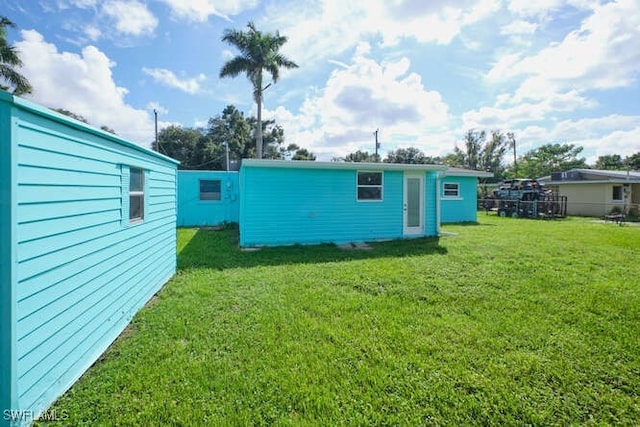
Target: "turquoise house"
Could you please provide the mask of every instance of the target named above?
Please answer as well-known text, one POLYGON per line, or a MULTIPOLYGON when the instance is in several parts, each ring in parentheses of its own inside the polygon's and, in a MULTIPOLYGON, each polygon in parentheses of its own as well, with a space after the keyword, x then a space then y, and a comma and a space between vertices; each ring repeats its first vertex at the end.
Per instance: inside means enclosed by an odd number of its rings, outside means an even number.
POLYGON ((489 173, 436 165, 415 165, 380 163, 314 162, 244 159, 239 172, 178 171, 178 226, 211 226, 226 222, 235 222, 239 224, 241 246, 270 246, 279 245, 358 242, 438 235, 440 223, 477 222, 477 187, 479 178, 493 176, 489 173), (213 197, 207 193, 209 188, 213 193, 213 197))
POLYGON ((413 237, 436 236, 439 230, 438 213, 438 177, 447 167, 436 165, 409 165, 377 163, 316 162, 259 160, 243 160, 240 172, 240 246, 247 246, 359 242, 413 237))
POLYGON ((0 90, 0 399, 0 425, 27 425, 40 415, 90 367, 124 329, 137 311, 172 277, 176 268, 176 161, 0 90))
POLYGON ((180 170, 178 174, 178 210, 177 225, 183 227, 216 225, 227 222, 237 223, 239 219, 238 172, 232 171, 202 171, 180 170))

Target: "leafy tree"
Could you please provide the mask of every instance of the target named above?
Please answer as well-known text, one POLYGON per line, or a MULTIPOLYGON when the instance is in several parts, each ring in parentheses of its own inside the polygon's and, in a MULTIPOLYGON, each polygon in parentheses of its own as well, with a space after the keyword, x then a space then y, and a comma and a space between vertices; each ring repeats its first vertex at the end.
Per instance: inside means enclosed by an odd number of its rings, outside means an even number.
POLYGON ((251 125, 241 112, 234 105, 227 105, 221 114, 209 120, 207 134, 213 143, 222 146, 228 142, 229 146, 230 160, 238 160, 253 157, 255 151, 251 144, 251 125))
POLYGON ((393 150, 389 152, 383 162, 386 163, 415 164, 420 164, 433 163, 431 158, 426 156, 420 149, 413 147, 406 148, 398 148, 397 150, 393 150))
POLYGON ((633 170, 640 170, 640 152, 636 153, 626 157, 624 161, 627 166, 628 167, 633 170))
MULTIPOLYGON (((261 121, 263 141, 263 153, 262 158, 273 159, 284 159, 286 152, 285 144, 284 129, 279 125, 275 124, 275 120, 261 121)), ((255 134, 251 138, 250 146, 253 154, 253 147, 257 147, 257 138, 255 134)), ((251 128, 256 128, 257 124, 256 118, 252 117, 247 119, 251 128)))
POLYGON ((33 89, 31 85, 25 77, 15 70, 23 65, 16 48, 7 42, 6 28, 15 28, 15 24, 4 16, 0 16, 0 89, 7 90, 13 89, 12 91, 14 95, 22 95, 31 93, 33 89))
MULTIPOLYGON (((228 105, 220 115, 210 118, 206 129, 194 129, 177 126, 169 126, 158 133, 158 144, 152 143, 153 149, 180 161, 180 169, 215 170, 226 170, 226 151, 228 146, 230 160, 235 161, 253 157, 255 144, 251 130, 256 125, 256 119, 252 117, 245 118, 243 113, 232 105, 228 105)), ((285 139, 284 129, 273 120, 262 121, 265 146, 266 150, 265 157, 273 159, 284 159, 291 156, 293 160, 315 160, 314 154, 294 144, 285 147, 284 143, 285 139)))
POLYGON ((544 176, 549 175, 553 172, 558 172, 578 168, 588 168, 585 157, 579 158, 578 155, 583 151, 583 147, 570 144, 546 144, 528 152, 520 158, 519 166, 522 176, 530 178, 538 178, 544 176))
POLYGON ((213 164, 212 159, 217 153, 212 147, 207 147, 203 133, 198 130, 172 125, 161 130, 158 135, 158 142, 153 141, 152 146, 154 150, 173 158, 181 162, 179 169, 199 169, 195 166, 201 165, 200 169, 204 169, 213 164), (196 151, 202 152, 196 155, 196 151))
POLYGON ((455 166, 462 167, 473 170, 480 170, 493 172, 496 177, 502 176, 504 169, 502 164, 504 156, 508 148, 508 143, 507 139, 503 133, 499 131, 491 131, 489 141, 485 131, 479 131, 471 129, 465 135, 463 148, 455 146, 453 155, 445 157, 444 161, 451 166, 455 166))
POLYGON ((114 129, 111 128, 105 125, 103 125, 99 128, 102 130, 106 132, 110 133, 114 135, 118 135, 117 134, 114 129))
POLYGON ((625 164, 621 156, 617 154, 607 155, 599 156, 594 165, 594 169, 607 170, 620 170, 625 169, 625 164))
MULTIPOLYGON (((90 124, 88 120, 83 116, 62 108, 56 108, 52 110, 67 116, 84 123, 86 124, 90 124)), ((114 135, 118 134, 111 128, 105 125, 103 125, 99 128, 102 130, 110 133, 114 135)))
POLYGON ((55 108, 53 110, 59 113, 67 116, 84 123, 89 124, 88 120, 83 116, 62 108, 55 108))
POLYGON ((334 161, 355 162, 379 162, 379 155, 371 154, 367 151, 363 151, 359 150, 349 154, 342 158, 338 157, 333 159, 334 161))
POLYGON ((316 157, 314 153, 310 152, 308 149, 299 147, 297 144, 290 144, 287 148, 288 153, 291 155, 291 160, 315 161, 316 157))
POLYGON ((254 99, 257 105, 256 142, 256 158, 262 158, 263 150, 262 103, 263 93, 271 84, 264 86, 263 77, 263 70, 271 75, 272 83, 276 83, 279 78, 279 68, 298 68, 297 64, 280 53, 279 49, 286 43, 287 37, 281 36, 277 30, 275 34, 259 32, 252 21, 247 26, 249 30, 245 32, 232 29, 226 29, 223 34, 222 41, 235 47, 240 51, 240 55, 233 58, 225 63, 220 72, 220 77, 235 77, 244 73, 252 83, 254 99))

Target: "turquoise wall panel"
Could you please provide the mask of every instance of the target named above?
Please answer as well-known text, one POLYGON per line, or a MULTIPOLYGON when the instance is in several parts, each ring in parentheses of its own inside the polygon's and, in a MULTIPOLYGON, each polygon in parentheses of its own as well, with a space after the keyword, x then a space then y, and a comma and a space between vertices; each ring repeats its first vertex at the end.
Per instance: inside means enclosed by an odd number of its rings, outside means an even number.
MULTIPOLYGON (((10 363, 9 381, 3 363, 0 402, 5 407, 35 415, 45 409, 81 376, 121 332, 140 308, 174 274, 176 266, 176 162, 111 135, 73 122, 30 103, 6 95, 0 97, 0 116, 3 132, 8 121, 11 125, 9 140, 12 152, 1 160, 9 158, 14 175, 8 199, 3 184, 2 226, 11 231, 10 274, 2 271, 3 278, 8 276, 10 285, 2 289, 2 316, 6 307, 11 314, 11 331, 4 326, 0 330, 2 360, 10 363), (131 224, 128 215, 128 175, 130 166, 144 169, 144 220, 131 224), (5 293, 12 303, 4 300, 5 293)), ((3 245, 2 264, 8 258, 3 245)))
POLYGON ((214 226, 226 222, 239 222, 239 199, 238 172, 214 171, 178 171, 178 226, 214 226), (200 180, 221 180, 221 191, 220 200, 200 200, 200 180))
MULTIPOLYGON (((14 187, 16 166, 15 159, 15 144, 11 137, 13 125, 11 104, 4 101, 10 97, 0 89, 0 413, 4 415, 5 410, 18 407, 17 390, 17 376, 15 346, 16 313, 15 282, 15 227, 16 208, 14 187)), ((0 425, 7 424, 7 420, 0 416, 0 425)))
POLYGON ((441 196, 441 223, 472 222, 477 222, 477 188, 478 178, 474 177, 456 176, 447 176, 440 180, 440 187, 438 190, 441 196), (459 184, 459 197, 445 197, 443 191, 444 183, 455 183, 459 184))
MULTIPOLYGON (((317 169, 242 167, 240 174, 241 199, 240 218, 240 242, 242 246, 278 245, 289 244, 309 244, 327 242, 339 243, 346 242, 371 241, 403 237, 403 188, 404 172, 395 170, 383 172, 383 201, 357 201, 356 190, 357 170, 337 169, 317 169)), ((435 202, 427 200, 425 207, 426 222, 429 235, 435 235, 435 202)), ((430 199, 435 193, 434 186, 425 185, 425 191, 430 199)))
POLYGON ((439 232, 437 192, 437 187, 438 175, 434 172, 426 172, 425 187, 425 235, 430 236, 437 236, 439 232))

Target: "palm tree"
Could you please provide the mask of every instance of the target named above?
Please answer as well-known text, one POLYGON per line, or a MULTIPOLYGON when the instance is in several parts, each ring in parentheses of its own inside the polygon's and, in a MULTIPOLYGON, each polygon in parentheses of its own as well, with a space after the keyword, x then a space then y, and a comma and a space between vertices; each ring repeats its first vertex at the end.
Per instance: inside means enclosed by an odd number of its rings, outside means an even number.
POLYGON ((279 49, 285 44, 288 39, 277 32, 274 34, 257 31, 253 22, 249 22, 247 26, 249 30, 245 32, 232 29, 226 29, 223 34, 222 41, 237 48, 241 54, 226 62, 220 72, 220 77, 234 77, 244 73, 252 83, 254 99, 257 105, 256 142, 256 158, 262 158, 263 147, 262 126, 262 101, 263 93, 272 83, 276 83, 279 78, 279 71, 281 67, 289 69, 299 67, 296 63, 279 53, 279 49), (271 74, 272 82, 263 87, 263 70, 271 74))
POLYGON ((15 70, 16 67, 21 67, 22 63, 14 46, 8 45, 6 38, 6 27, 14 28, 15 24, 6 17, 2 16, 0 18, 0 89, 8 90, 13 86, 13 92, 16 96, 32 92, 32 87, 26 78, 15 70), (6 86, 2 83, 6 83, 10 86, 6 86))

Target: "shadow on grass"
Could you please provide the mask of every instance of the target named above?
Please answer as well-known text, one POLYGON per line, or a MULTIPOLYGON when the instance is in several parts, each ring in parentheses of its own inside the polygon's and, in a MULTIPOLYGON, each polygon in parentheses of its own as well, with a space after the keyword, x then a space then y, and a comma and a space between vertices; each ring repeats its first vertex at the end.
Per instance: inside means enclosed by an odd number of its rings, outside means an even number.
POLYGON ((222 230, 214 230, 198 229, 178 253, 178 270, 194 268, 213 268, 221 270, 232 268, 246 268, 261 266, 309 263, 320 263, 389 257, 399 257, 423 255, 443 255, 447 253, 446 248, 439 246, 439 238, 421 238, 370 243, 371 249, 367 250, 344 250, 333 244, 309 245, 299 245, 275 247, 267 247, 252 251, 242 251, 238 245, 238 229, 230 227, 222 230))
POLYGON ((469 221, 465 221, 463 222, 455 222, 442 224, 442 227, 451 226, 461 226, 488 227, 494 227, 497 225, 495 224, 490 224, 477 222, 469 221))

